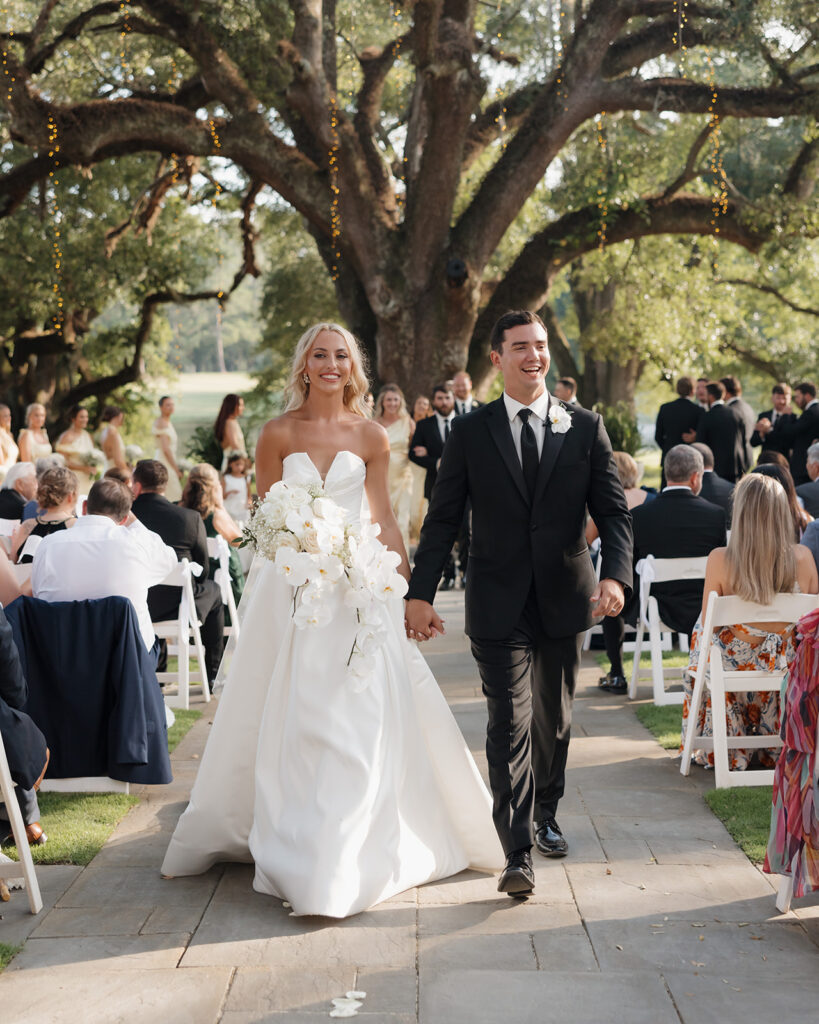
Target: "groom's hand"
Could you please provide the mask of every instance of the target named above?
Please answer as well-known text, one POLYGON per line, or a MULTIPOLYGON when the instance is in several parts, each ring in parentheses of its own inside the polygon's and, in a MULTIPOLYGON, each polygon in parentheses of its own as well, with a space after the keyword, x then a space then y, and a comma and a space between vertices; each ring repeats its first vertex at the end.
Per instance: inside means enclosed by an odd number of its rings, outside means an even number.
POLYGON ((439 617, 430 603, 417 599, 411 599, 406 602, 405 611, 405 626, 408 639, 421 642, 445 633, 443 620, 439 617))
POLYGON ((591 613, 596 617, 609 616, 616 616, 622 611, 624 604, 624 589, 622 583, 609 578, 600 580, 589 601, 596 606, 591 613))

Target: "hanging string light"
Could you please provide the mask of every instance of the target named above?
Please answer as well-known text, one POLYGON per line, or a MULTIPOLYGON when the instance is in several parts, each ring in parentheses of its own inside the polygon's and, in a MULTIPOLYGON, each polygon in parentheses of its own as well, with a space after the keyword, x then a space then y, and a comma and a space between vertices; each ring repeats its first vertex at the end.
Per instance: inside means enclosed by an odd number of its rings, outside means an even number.
MULTIPOLYGON (((721 124, 720 117, 716 110, 718 91, 710 48, 705 48, 705 55, 709 70, 709 79, 710 99, 708 108, 711 146, 709 165, 714 181, 714 194, 712 200, 712 216, 710 222, 716 236, 720 233, 718 218, 727 213, 728 203, 728 185, 723 163, 723 154, 721 148, 721 124)), ((716 271, 716 256, 713 264, 716 271)))
POLYGON ((333 260, 331 271, 331 278, 334 282, 338 279, 341 256, 339 248, 339 240, 341 233, 341 225, 339 205, 338 168, 339 144, 337 99, 335 93, 330 94, 330 117, 331 147, 328 155, 329 177, 331 196, 331 240, 333 260))
MULTIPOLYGON (((13 86, 16 80, 15 76, 10 71, 8 65, 8 50, 4 42, 2 50, 2 64, 6 89, 6 100, 11 102, 13 86)), ((8 15, 8 7, 4 4, 0 9, 4 22, 6 22, 8 15)), ((9 27, 8 36, 10 45, 13 40, 14 34, 13 28, 9 27)))
MULTIPOLYGON (((221 149, 221 142, 217 130, 214 117, 209 117, 207 123, 209 131, 211 135, 214 147, 217 152, 221 149)), ((212 179, 215 189, 215 196, 211 203, 215 211, 223 190, 218 180, 213 175, 212 179)), ((218 278, 221 282, 224 257, 221 245, 217 243, 218 278)), ((224 307, 224 291, 220 288, 217 292, 217 300, 220 312, 224 307)))
POLYGON ((57 308, 57 313, 51 317, 55 330, 59 330, 64 322, 64 306, 62 292, 62 265, 63 257, 60 226, 61 222, 57 193, 59 182, 58 176, 60 164, 59 156, 60 148, 57 125, 53 116, 49 113, 48 120, 48 133, 49 155, 54 161, 53 169, 49 171, 49 176, 51 187, 50 217, 53 228, 52 253, 56 278, 52 287, 57 308))
POLYGON ((680 69, 680 75, 685 76, 685 66, 688 48, 684 41, 684 30, 687 26, 688 19, 687 14, 688 0, 674 0, 673 7, 673 14, 676 24, 672 32, 672 43, 678 50, 680 69))
POLYGON ((597 138, 597 142, 601 152, 602 158, 598 175, 597 202, 599 216, 598 239, 598 247, 601 252, 605 248, 607 241, 608 195, 608 172, 607 165, 608 147, 605 122, 606 112, 602 110, 595 118, 595 127, 597 138))
POLYGON ((120 59, 123 78, 123 85, 130 75, 129 65, 126 56, 126 35, 131 32, 130 17, 130 0, 121 0, 120 5, 120 11, 122 15, 122 27, 120 33, 120 59))

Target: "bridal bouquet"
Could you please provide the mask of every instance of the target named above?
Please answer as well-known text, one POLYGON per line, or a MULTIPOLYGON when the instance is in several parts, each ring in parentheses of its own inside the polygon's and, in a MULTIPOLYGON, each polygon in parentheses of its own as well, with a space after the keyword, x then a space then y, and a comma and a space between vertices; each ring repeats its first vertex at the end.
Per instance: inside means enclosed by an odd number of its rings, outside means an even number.
POLYGON ((367 686, 376 668, 376 653, 386 640, 379 604, 406 593, 407 583, 396 570, 400 562, 400 556, 387 548, 377 539, 381 529, 376 523, 353 527, 345 521, 345 512, 316 484, 306 486, 287 484, 281 481, 272 486, 244 529, 246 539, 254 544, 258 553, 275 564, 277 572, 294 587, 293 620, 298 629, 316 629, 328 625, 333 615, 330 593, 341 591, 344 604, 355 611, 358 625, 347 665, 348 674, 357 690, 367 686))
POLYGON ((92 448, 91 450, 83 454, 80 461, 94 473, 98 475, 105 466, 106 458, 104 454, 100 449, 92 448))

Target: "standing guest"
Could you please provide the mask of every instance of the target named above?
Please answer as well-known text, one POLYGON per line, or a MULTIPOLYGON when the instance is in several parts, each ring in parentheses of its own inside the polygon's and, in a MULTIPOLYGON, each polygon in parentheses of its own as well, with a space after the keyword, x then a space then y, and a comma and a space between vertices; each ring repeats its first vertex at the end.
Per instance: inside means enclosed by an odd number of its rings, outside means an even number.
POLYGON ((409 532, 412 501, 413 478, 409 456, 409 448, 416 426, 407 411, 405 400, 401 390, 396 384, 387 384, 379 391, 374 410, 375 420, 386 430, 390 446, 389 467, 389 490, 391 503, 405 547, 409 551, 409 532))
POLYGON ((0 488, 0 519, 21 520, 26 503, 36 498, 37 488, 37 478, 34 465, 29 462, 18 462, 9 469, 0 488))
MULTIPOLYGON (((692 378, 685 376, 677 380, 676 389, 679 398, 661 405, 657 417, 655 429, 655 441, 661 450, 661 458, 663 465, 667 452, 676 445, 694 441, 698 427, 703 415, 702 411, 692 399, 694 384, 692 378)), ((664 469, 660 485, 665 487, 664 469)))
POLYGON ((768 476, 776 480, 782 487, 786 495, 795 539, 794 543, 799 543, 806 527, 812 520, 812 516, 803 509, 799 502, 790 470, 775 463, 767 463, 756 467, 752 473, 768 476))
POLYGON ((250 460, 247 456, 240 453, 232 453, 227 456, 227 465, 222 481, 222 487, 225 509, 237 524, 241 526, 248 520, 252 503, 250 487, 250 460))
MULTIPOLYGON (((702 625, 710 594, 735 595, 746 601, 768 605, 778 593, 818 593, 817 572, 809 550, 793 543, 787 497, 780 483, 755 471, 742 479, 736 486, 732 532, 728 545, 715 548, 708 556, 701 612, 693 633, 689 666, 685 678, 681 750, 684 743, 698 658, 707 657, 712 641, 702 639, 702 625)), ((721 627, 714 637, 726 671, 759 670, 784 674, 796 651, 796 627, 789 622, 772 623, 745 623, 721 627)), ((732 693, 726 696, 725 711, 729 735, 756 733, 776 735, 779 729, 779 689, 768 692, 732 693)), ((729 749, 730 770, 744 770, 756 752, 764 768, 774 766, 778 750, 729 749)), ((699 735, 712 736, 710 697, 700 707, 699 735)), ((698 764, 713 765, 713 753, 700 750, 694 757, 698 764)))
POLYGON ((109 405, 104 408, 102 415, 103 426, 99 435, 101 449, 106 458, 105 471, 115 467, 125 472, 129 472, 124 443, 120 431, 124 421, 124 411, 116 405, 109 405))
POLYGON ((706 387, 710 409, 702 418, 698 427, 696 441, 707 445, 713 452, 715 473, 733 484, 742 475, 745 457, 743 431, 737 417, 727 408, 724 400, 725 390, 722 382, 709 382, 706 387))
POLYGON ((89 463, 88 458, 94 450, 93 440, 86 429, 89 418, 88 411, 80 405, 73 405, 69 411, 70 427, 60 435, 55 445, 55 451, 64 457, 66 466, 76 474, 79 484, 79 494, 83 496, 88 494, 96 474, 96 469, 89 463))
POLYGON ((695 392, 695 400, 700 409, 707 412, 710 406, 708 401, 707 386, 710 379, 707 377, 700 377, 696 379, 695 392))
POLYGON ((430 401, 426 396, 422 395, 416 398, 413 406, 412 417, 415 423, 432 415, 433 413, 430 401))
MULTIPOLYGON (((202 518, 208 538, 223 537, 229 544, 229 570, 231 587, 236 604, 240 600, 244 586, 244 574, 237 549, 234 545, 243 538, 241 530, 224 507, 222 491, 218 474, 214 467, 207 463, 200 463, 193 467, 187 479, 179 507, 196 511, 202 518)), ((213 580, 220 566, 219 559, 211 558, 209 562, 209 577, 213 580)))
POLYGON ((12 538, 11 559, 19 564, 27 564, 33 561, 33 553, 23 551, 29 536, 44 538, 54 533, 73 527, 77 521, 76 509, 79 483, 76 473, 66 467, 58 467, 47 470, 38 480, 37 495, 38 512, 35 517, 25 520, 15 531, 12 538))
POLYGON ((368 416, 372 418, 375 402, 375 398, 372 391, 368 391, 364 396, 363 403, 368 416))
POLYGON ((36 401, 27 407, 25 415, 25 428, 19 432, 18 441, 21 461, 34 463, 38 458, 52 454, 52 446, 45 429, 46 411, 44 405, 36 401))
POLYGON ((156 446, 153 459, 161 463, 167 471, 168 477, 164 491, 164 496, 171 502, 177 502, 181 497, 182 491, 181 482, 183 474, 177 462, 177 452, 178 438, 174 427, 171 422, 171 417, 175 410, 175 402, 171 396, 162 396, 158 403, 160 414, 153 423, 152 430, 156 446))
MULTIPOLYGON (((807 471, 807 451, 819 438, 819 401, 816 396, 816 386, 811 382, 803 382, 794 387, 794 402, 802 411, 802 415, 784 428, 784 440, 791 445, 790 466, 794 482, 798 486, 809 482, 810 477, 807 471)), ((771 432, 771 422, 759 421, 765 433, 771 432)))
MULTIPOLYGON (((168 470, 160 460, 139 460, 133 470, 134 515, 150 530, 156 533, 175 551, 177 559, 185 558, 205 568, 209 565, 206 529, 199 512, 170 503, 164 493, 168 484, 168 470)), ((193 580, 194 598, 198 616, 203 623, 201 633, 204 647, 208 679, 212 682, 216 677, 223 649, 224 623, 224 610, 220 588, 214 581, 200 577, 193 580)), ((147 598, 152 621, 162 621, 177 617, 181 596, 181 587, 158 585, 152 587, 147 598)))
POLYGON ((690 445, 702 455, 704 465, 700 496, 705 500, 723 509, 726 515, 728 525, 730 529, 732 499, 734 485, 721 477, 714 471, 714 455, 710 448, 704 443, 696 442, 690 445))
POLYGON ((233 453, 247 454, 246 444, 239 420, 244 411, 245 405, 244 400, 241 396, 231 393, 224 397, 214 425, 214 434, 223 454, 220 472, 225 473, 227 466, 228 456, 233 453))
POLYGON ((797 494, 804 504, 805 509, 814 519, 819 518, 819 443, 813 443, 808 450, 806 458, 806 467, 810 482, 800 484, 796 489, 797 494))
POLYGON ((458 371, 453 379, 453 392, 455 396, 455 410, 457 415, 462 415, 470 412, 484 404, 474 398, 472 380, 470 374, 465 371, 458 371))
POLYGON ((572 376, 566 376, 558 379, 555 384, 554 391, 554 397, 559 400, 574 405, 579 405, 577 398, 577 382, 572 376))
POLYGON ((741 473, 749 472, 753 464, 752 438, 755 432, 757 417, 752 408, 742 397, 742 385, 733 374, 720 379, 725 391, 726 406, 735 417, 737 421, 742 456, 741 473))
POLYGON ((11 431, 11 410, 6 404, 0 404, 0 484, 8 469, 18 460, 19 450, 11 431))
MULTIPOLYGON (((432 493, 444 448, 449 436, 455 416, 454 407, 454 393, 445 382, 436 386, 433 390, 432 402, 434 415, 417 423, 409 456, 410 460, 426 470, 424 489, 424 497, 429 501, 432 493)), ((455 564, 454 559, 451 554, 444 567, 441 589, 452 589, 455 585, 455 564)))
MULTIPOLYGON (((425 468, 411 461, 410 466, 412 474, 413 484, 411 502, 410 527, 410 535, 413 540, 417 541, 426 511, 427 503, 424 492, 425 488, 426 472, 425 468)), ((413 407, 412 417, 415 424, 433 415, 430 400, 424 395, 416 397, 413 407)))
POLYGON ((772 450, 782 453, 786 458, 790 450, 790 445, 784 438, 784 429, 796 420, 791 405, 792 398, 790 385, 784 383, 778 383, 773 386, 771 394, 772 402, 772 408, 759 414, 751 439, 752 446, 756 447, 761 446, 763 451, 772 450), (760 433, 759 424, 763 419, 771 423, 771 430, 766 433, 760 433))

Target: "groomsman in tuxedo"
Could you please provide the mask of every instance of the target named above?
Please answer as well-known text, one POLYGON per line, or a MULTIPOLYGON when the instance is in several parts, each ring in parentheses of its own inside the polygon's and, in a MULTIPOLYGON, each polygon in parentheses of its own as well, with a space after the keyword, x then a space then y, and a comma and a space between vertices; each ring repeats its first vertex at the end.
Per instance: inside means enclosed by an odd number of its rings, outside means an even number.
POLYGON ((815 443, 807 450, 806 467, 810 482, 801 484, 796 488, 797 494, 804 502, 806 511, 816 519, 819 519, 819 443, 815 443))
POLYGON ((690 377, 684 376, 677 381, 676 388, 678 398, 659 407, 655 429, 655 441, 662 451, 662 469, 661 486, 666 486, 664 463, 667 452, 674 446, 694 440, 703 412, 693 400, 694 382, 690 377))
POLYGON ((504 395, 469 415, 456 419, 444 452, 416 555, 406 609, 407 636, 423 641, 443 633, 443 622, 431 606, 438 582, 469 499, 472 505, 472 547, 466 593, 466 624, 488 705, 487 753, 494 819, 507 859, 497 888, 512 895, 525 895, 534 889, 531 845, 548 857, 563 857, 569 848, 555 817, 564 789, 572 705, 583 633, 596 617, 619 614, 631 585, 631 519, 600 415, 556 401, 545 387, 550 362, 546 329, 537 314, 523 310, 502 315, 490 336, 492 364, 503 373, 504 395), (584 535, 587 506, 601 534, 602 579, 597 583, 584 535))
POLYGON ((720 382, 724 385, 726 406, 737 420, 742 457, 740 476, 749 471, 753 464, 752 436, 756 428, 757 418, 752 408, 742 397, 742 388, 738 379, 734 375, 723 377, 720 382))
POLYGON ((701 497, 712 504, 722 508, 725 513, 729 528, 731 523, 733 484, 717 475, 714 471, 714 455, 710 448, 702 443, 696 442, 690 445, 702 455, 704 467, 700 492, 701 497))
POLYGON ((700 377, 696 379, 695 390, 695 402, 703 412, 707 412, 709 408, 707 389, 707 385, 710 379, 706 377, 700 377))
POLYGON ((570 376, 558 378, 555 384, 554 391, 554 397, 559 400, 567 404, 580 407, 580 404, 577 399, 577 384, 575 379, 570 376))
POLYGON ((790 451, 790 445, 784 436, 786 427, 795 421, 796 417, 791 408, 791 387, 784 383, 778 383, 773 386, 771 395, 772 401, 772 408, 759 414, 751 439, 751 445, 766 450, 778 451, 787 458, 790 451), (771 430, 766 433, 762 433, 759 428, 759 423, 764 420, 770 421, 771 430))
MULTIPOLYGON (((812 444, 819 440, 819 401, 816 396, 816 385, 808 381, 798 384, 794 389, 794 402, 802 411, 801 415, 784 429, 784 439, 791 444, 790 467, 796 486, 810 482, 810 477, 807 470, 807 453, 812 444)), ((760 420, 760 424, 767 433, 773 428, 760 420)))
POLYGON ((472 388, 472 380, 470 375, 465 371, 460 371, 453 377, 453 390, 455 398, 455 411, 456 415, 464 415, 482 406, 483 403, 474 398, 472 388))
POLYGON ((697 442, 705 444, 713 451, 715 470, 719 476, 733 484, 743 474, 745 467, 745 454, 744 431, 737 417, 727 407, 724 400, 725 388, 721 382, 709 382, 706 387, 709 403, 709 410, 701 419, 696 438, 697 442))

